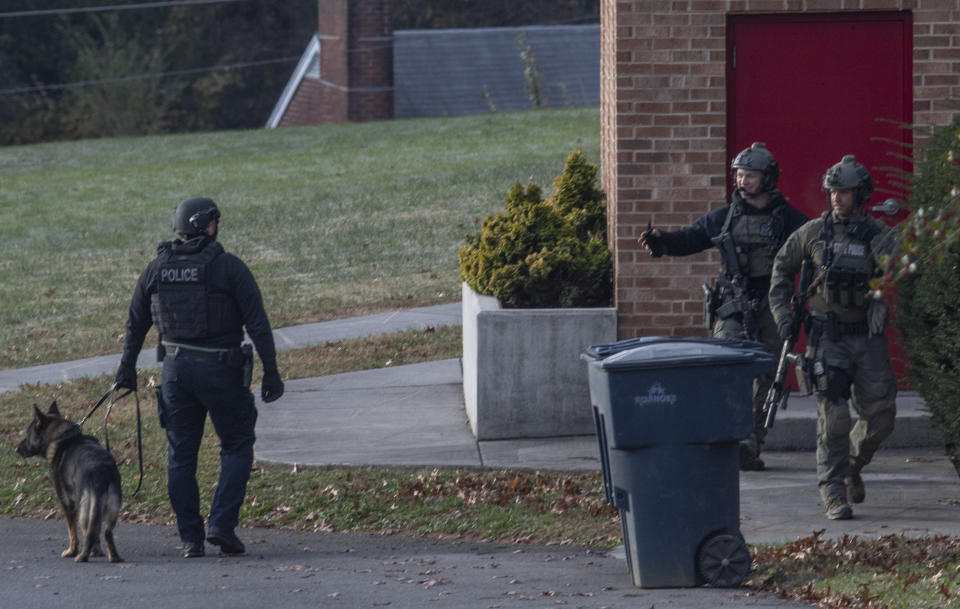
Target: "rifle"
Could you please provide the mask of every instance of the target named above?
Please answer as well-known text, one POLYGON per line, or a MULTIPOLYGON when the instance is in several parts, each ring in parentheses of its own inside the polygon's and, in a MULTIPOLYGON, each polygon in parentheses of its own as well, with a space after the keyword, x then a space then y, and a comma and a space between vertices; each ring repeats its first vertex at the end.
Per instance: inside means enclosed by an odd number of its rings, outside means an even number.
POLYGON ((724 232, 711 239, 716 247, 720 250, 729 278, 721 277, 717 279, 720 287, 730 289, 732 293, 732 299, 717 308, 717 314, 721 319, 725 319, 731 315, 738 313, 742 313, 742 326, 748 340, 758 340, 758 334, 754 317, 755 303, 750 299, 747 289, 747 278, 741 269, 735 244, 729 232, 724 232))
POLYGON ((789 364, 795 364, 799 391, 802 395, 808 395, 812 392, 806 375, 806 362, 803 354, 793 354, 793 349, 798 339, 800 327, 804 324, 806 316, 806 296, 812 277, 812 267, 808 259, 804 259, 802 264, 800 281, 797 290, 791 299, 792 321, 788 337, 784 340, 775 376, 770 388, 763 406, 763 412, 765 416, 765 428, 772 429, 778 409, 786 409, 789 395, 789 387, 786 387, 786 377, 789 364))

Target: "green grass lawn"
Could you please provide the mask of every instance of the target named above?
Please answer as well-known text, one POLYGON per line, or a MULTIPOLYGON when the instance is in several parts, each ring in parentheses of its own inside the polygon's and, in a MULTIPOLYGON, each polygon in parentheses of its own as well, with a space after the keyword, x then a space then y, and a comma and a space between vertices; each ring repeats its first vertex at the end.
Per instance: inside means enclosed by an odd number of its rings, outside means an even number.
POLYGON ((274 327, 341 317, 399 306, 458 300, 459 278, 456 254, 467 233, 477 233, 481 219, 500 209, 512 183, 537 182, 548 190, 570 150, 582 146, 590 162, 599 163, 599 111, 590 108, 495 114, 468 117, 80 141, 0 148, 0 368, 12 368, 119 352, 131 293, 138 275, 154 255, 157 242, 172 239, 171 212, 181 200, 195 196, 212 197, 222 209, 221 242, 250 265, 262 289, 274 327))

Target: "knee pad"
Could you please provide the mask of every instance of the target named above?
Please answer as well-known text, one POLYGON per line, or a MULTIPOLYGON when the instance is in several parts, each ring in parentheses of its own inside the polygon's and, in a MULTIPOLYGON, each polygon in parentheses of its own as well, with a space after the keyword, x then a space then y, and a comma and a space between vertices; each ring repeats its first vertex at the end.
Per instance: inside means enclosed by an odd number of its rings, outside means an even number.
POLYGON ((842 400, 847 400, 851 397, 850 378, 845 369, 828 367, 825 373, 826 383, 826 388, 822 393, 824 397, 830 402, 834 402, 842 400))
POLYGON ((852 418, 850 414, 850 410, 846 404, 842 402, 831 402, 823 406, 823 432, 826 436, 833 437, 848 437, 852 426, 852 418))
POLYGON ((895 409, 890 408, 879 411, 871 416, 869 422, 870 426, 878 430, 883 430, 887 436, 893 431, 895 424, 896 413, 895 409))

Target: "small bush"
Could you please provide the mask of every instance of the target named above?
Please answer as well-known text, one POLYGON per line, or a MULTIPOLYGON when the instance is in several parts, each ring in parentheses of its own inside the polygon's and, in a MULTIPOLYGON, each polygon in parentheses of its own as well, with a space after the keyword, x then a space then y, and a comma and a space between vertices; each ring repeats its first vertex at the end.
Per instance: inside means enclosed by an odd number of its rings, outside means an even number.
POLYGON ((958 238, 960 214, 960 119, 937 131, 931 140, 912 185, 909 203, 912 214, 899 228, 903 251, 899 258, 889 261, 887 280, 892 276, 897 283, 898 294, 895 324, 901 334, 915 386, 926 402, 935 423, 942 431, 948 444, 960 447, 960 360, 957 356, 960 334, 960 245, 958 238))
POLYGON ((533 183, 524 188, 518 182, 511 188, 505 202, 506 211, 485 218, 480 236, 469 236, 459 252, 461 278, 477 293, 496 297, 507 308, 562 308, 608 306, 612 303, 612 260, 606 239, 606 214, 603 191, 596 187, 597 167, 588 163, 582 151, 577 149, 567 157, 562 174, 553 180, 555 191, 552 197, 543 200, 541 187, 533 183))

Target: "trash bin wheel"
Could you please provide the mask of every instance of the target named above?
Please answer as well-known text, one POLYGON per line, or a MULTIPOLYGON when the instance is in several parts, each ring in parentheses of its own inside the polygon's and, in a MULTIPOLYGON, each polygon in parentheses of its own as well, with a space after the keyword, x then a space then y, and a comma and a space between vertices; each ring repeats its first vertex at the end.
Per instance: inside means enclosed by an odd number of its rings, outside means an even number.
POLYGON ((743 582, 750 570, 751 558, 749 551, 743 539, 739 535, 717 534, 710 537, 702 544, 697 557, 697 566, 703 580, 715 587, 737 587, 743 582))

